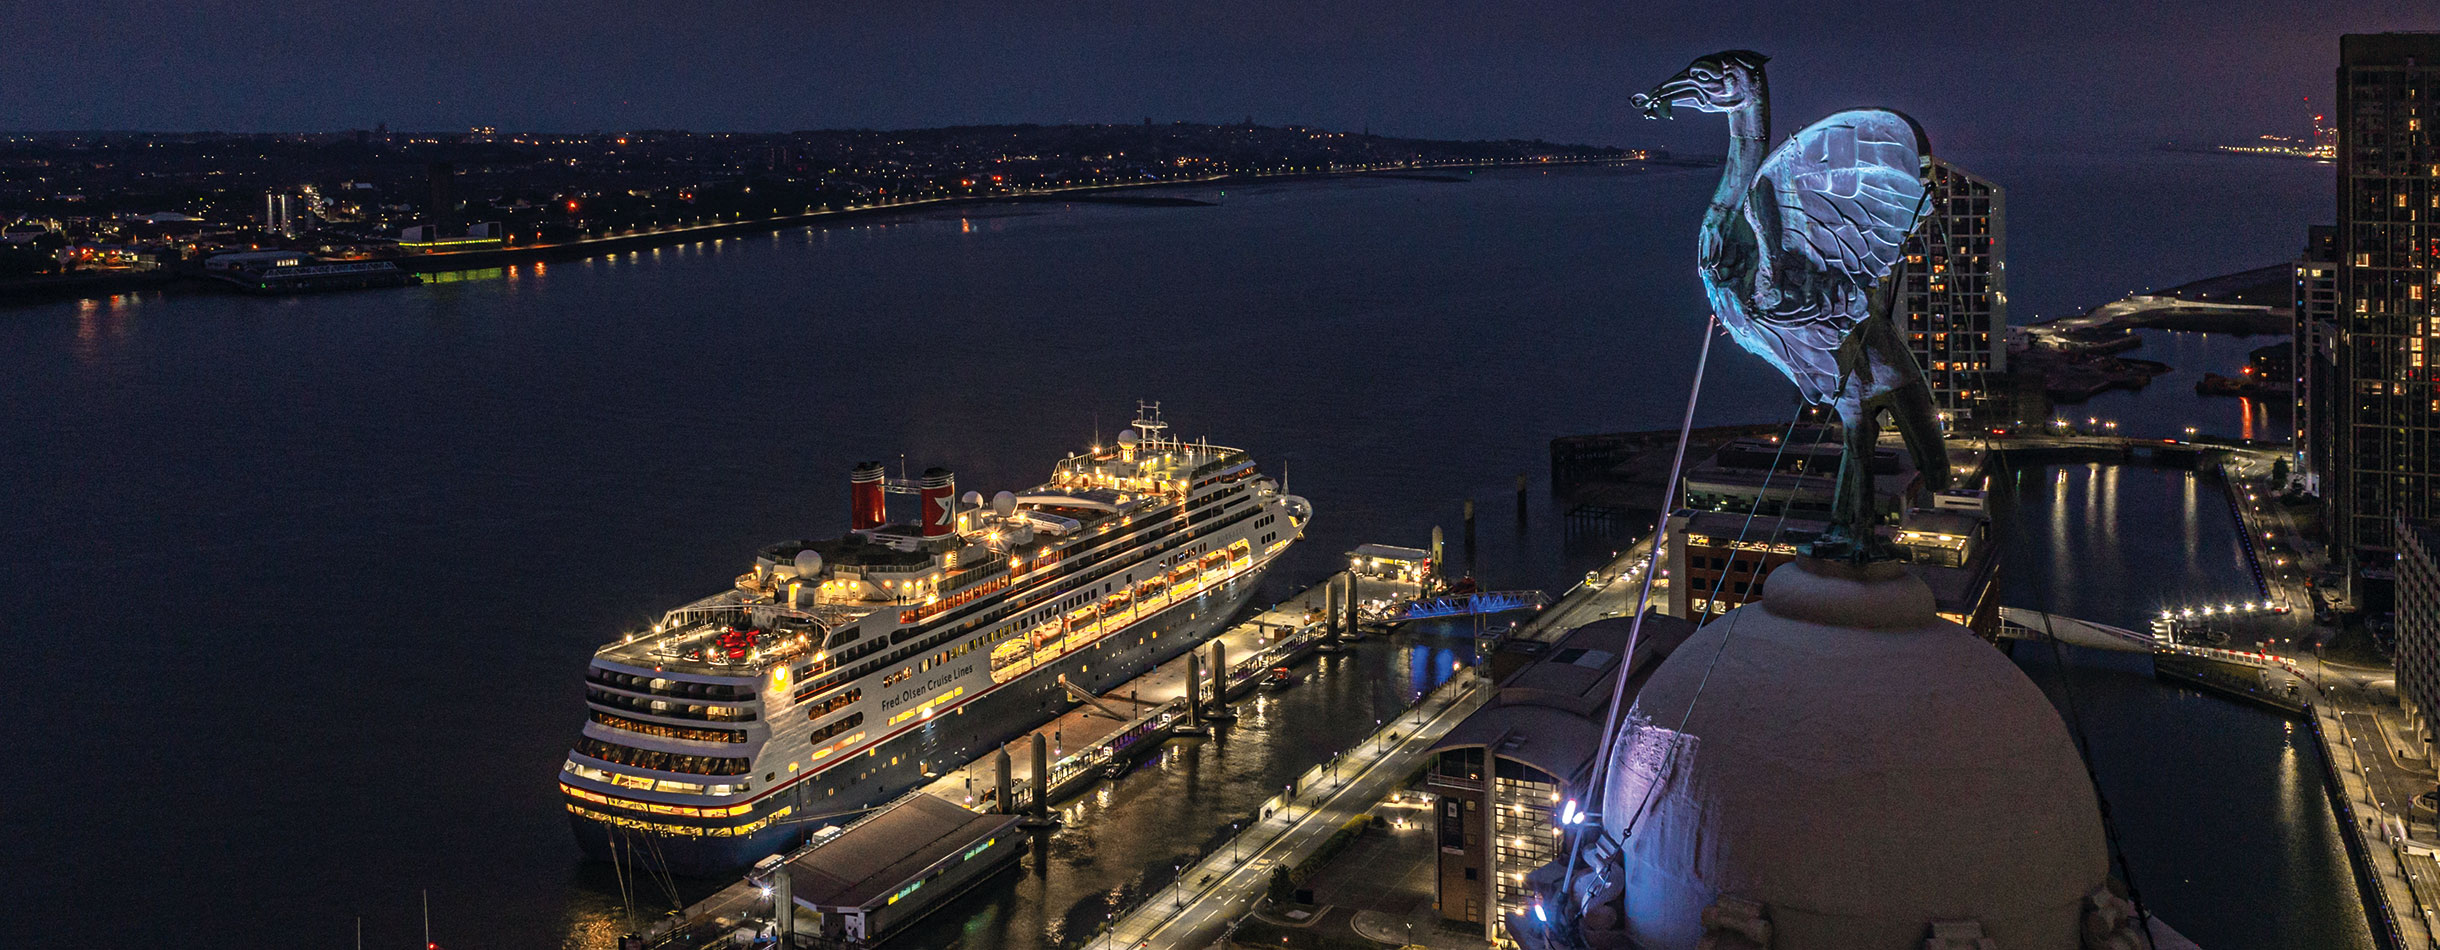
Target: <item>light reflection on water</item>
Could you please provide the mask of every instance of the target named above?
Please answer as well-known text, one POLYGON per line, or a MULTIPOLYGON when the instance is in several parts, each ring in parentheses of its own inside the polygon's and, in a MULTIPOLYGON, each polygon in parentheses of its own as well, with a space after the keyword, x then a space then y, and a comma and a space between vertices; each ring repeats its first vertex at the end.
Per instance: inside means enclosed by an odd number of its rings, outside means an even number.
POLYGON ((2122 433, 2140 437, 2182 438, 2190 425, 2200 434, 2277 440, 2288 438, 2292 405, 2284 400, 2200 395, 2193 388, 2208 373, 2238 377, 2253 348, 2281 344, 2285 338, 2277 335, 2245 335, 2144 329, 2136 331, 2143 345, 2119 355, 2168 364, 2171 372, 2154 377, 2142 390, 2109 390, 2079 404, 2060 404, 2055 415, 2073 419, 2095 418, 2118 421, 2122 433))
MULTIPOLYGON (((28 906, 96 908, 132 864, 182 881, 125 922, 126 940, 240 947, 345 933, 361 913, 369 946, 413 941, 418 891, 430 885, 442 943, 539 946, 601 932, 562 925, 610 915, 618 890, 606 868, 578 864, 551 777, 582 717, 582 659, 609 633, 729 581, 739 556, 775 539, 836 530, 844 465, 897 454, 950 464, 972 485, 1032 485, 1047 460, 1144 398, 1169 398, 1178 423, 1283 462, 1322 514, 1280 574, 1311 581, 1361 541, 1414 542, 1478 499, 1484 586, 1564 587, 1615 545, 1508 530, 1511 478, 1542 471, 1553 435, 1669 427, 1702 321, 1688 243, 1712 183, 1710 173, 1483 174, 1462 185, 1383 181, 1231 189, 1217 207, 1173 210, 1092 206, 995 214, 988 229, 925 216, 571 261, 499 279, 283 300, 201 293, 0 309, 0 601, 9 604, 16 678, 0 744, 65 774, 111 774, 138 756, 144 782, 23 784, 0 817, 28 906), (97 662, 92 650, 137 630, 141 662, 97 662), (263 763, 313 780, 266 784, 263 763)), ((2327 207, 2327 172, 2149 156, 2076 163, 1952 154, 2011 189, 2011 288, 2026 307, 2083 307, 2134 288, 2276 261, 2327 207)), ((1701 424, 1784 418, 1787 383, 1756 360, 1715 357, 1701 424)), ((2169 424, 2235 407, 2166 377, 2145 394, 2100 397, 2118 418, 2169 424)), ((2100 582, 2131 570, 2085 546, 2018 557, 2012 571, 2100 582)), ((2132 471, 2100 508, 2147 532, 2179 525, 2164 487, 2142 505, 2132 471)), ((1302 743, 1291 692, 1257 701, 1241 732, 1302 743)), ((1203 741, 1177 752, 1207 798, 1236 751, 1203 741)), ((73 942, 91 913, 36 917, 34 945, 73 942)), ((2229 360, 2186 360, 2166 338, 2137 353, 2198 371, 2243 359, 2214 336, 2229 360)), ((1408 654, 1377 674, 1396 683, 1446 666, 1408 654)), ((2069 484, 2051 513, 2062 535, 2085 521, 2069 484)), ((1038 914, 1022 927, 1003 912, 968 933, 1045 933, 1038 914)), ((1535 526, 1553 530, 1562 512, 1536 488, 1535 526)), ((2181 751, 2222 737, 2142 735, 2181 751)), ((2214 950, 2282 944, 2240 937, 2214 950)))
MULTIPOLYGON (((2070 689, 2098 778, 2149 909, 2206 948, 2372 947, 2322 784, 2318 754, 2307 734, 2276 714, 2155 680, 2148 657, 2019 643, 2011 655, 2067 715, 2070 689)), ((2163 603, 2244 599, 2254 594, 2221 488, 2189 472, 2144 467, 2067 465, 2019 471, 1994 500, 2006 525, 2001 601, 2141 630, 2163 603)))
POLYGON ((1358 742, 1451 674, 1451 664, 1472 661, 1472 633, 1453 624, 1422 629, 1394 641, 1370 638, 1335 656, 1298 666, 1299 683, 1284 690, 1254 692, 1234 706, 1239 717, 1208 739, 1174 739, 1156 757, 1115 782, 1106 782, 1066 809, 1066 822, 1016 873, 1002 876, 945 906, 901 937, 904 946, 1028 949, 1056 946, 1063 934, 1090 928, 1130 894, 1159 883, 1217 829, 1245 817, 1298 772, 1358 742))

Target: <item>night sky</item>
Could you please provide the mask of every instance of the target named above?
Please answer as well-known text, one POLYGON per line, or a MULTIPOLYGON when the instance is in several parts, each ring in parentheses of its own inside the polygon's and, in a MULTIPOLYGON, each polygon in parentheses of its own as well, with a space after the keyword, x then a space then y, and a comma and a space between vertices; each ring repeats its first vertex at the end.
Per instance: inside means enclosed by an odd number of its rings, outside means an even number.
POLYGON ((272 131, 366 128, 589 131, 652 128, 756 131, 974 123, 1241 119, 1437 138, 1524 137, 1717 149, 1718 122, 1647 123, 1633 116, 1626 99, 1704 52, 1741 46, 1767 52, 1781 130, 1840 106, 1878 104, 1913 112, 1948 147, 2081 149, 2303 133, 2310 110, 2300 97, 2328 95, 2340 32, 2440 28, 2440 5, 2427 0, 2079 0, 2075 2, 1769 2, 1234 0, 1223 2, 766 2, 650 3, 625 0, 408 0, 404 2, 125 2, 121 0, 0 1, 0 130, 102 129, 272 131))

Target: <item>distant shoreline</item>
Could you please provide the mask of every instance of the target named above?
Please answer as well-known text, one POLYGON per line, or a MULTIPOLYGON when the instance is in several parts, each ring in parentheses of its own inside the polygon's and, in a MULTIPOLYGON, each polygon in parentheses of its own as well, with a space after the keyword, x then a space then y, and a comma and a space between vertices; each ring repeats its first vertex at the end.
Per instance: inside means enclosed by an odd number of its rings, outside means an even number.
POLYGON ((2292 277, 2292 264, 2281 263, 2198 280, 2147 294, 2136 294, 2092 308, 2082 313, 2023 326, 2037 338, 2049 338, 2056 342, 2075 336, 2092 337, 2117 331, 2147 329, 2232 333, 2241 335, 2280 334, 2293 329, 2293 309, 2278 304, 2292 277))
POLYGON ((2145 329, 2247 335, 2289 333, 2295 324, 2292 309, 2274 305, 2288 291, 2292 265, 2281 263, 2198 280, 2147 294, 2133 294, 2077 314, 2022 326, 2030 346, 2011 350, 2010 376, 2037 378, 2053 404, 2078 404, 2111 389, 2139 390, 2171 369, 2166 363, 2112 355, 2140 347, 2143 341, 2134 331, 2145 329))
MULTIPOLYGON (((1442 163, 1325 171, 1237 174, 1114 185, 1097 185, 1014 193, 922 199, 855 206, 724 223, 691 226, 547 244, 484 250, 413 255, 390 259, 402 269, 419 274, 482 270, 526 263, 562 261, 697 242, 705 239, 781 231, 827 223, 990 204, 1083 203, 1163 207, 1213 206, 1211 201, 1142 193, 1159 189, 1373 178, 1461 183, 1471 179, 1446 173, 1512 168, 1626 166, 1709 167, 1718 163, 1696 159, 1601 157, 1442 163)), ((185 268, 156 271, 53 275, 0 283, 0 306, 37 304, 79 299, 101 299, 128 293, 226 292, 225 288, 185 268)))

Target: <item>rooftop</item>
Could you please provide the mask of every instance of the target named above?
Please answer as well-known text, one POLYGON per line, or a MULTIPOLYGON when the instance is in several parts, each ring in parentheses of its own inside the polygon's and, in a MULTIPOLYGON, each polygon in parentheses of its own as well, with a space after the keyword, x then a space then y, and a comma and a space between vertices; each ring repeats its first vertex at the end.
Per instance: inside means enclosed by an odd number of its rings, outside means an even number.
POLYGON ((819 911, 860 909, 883 903, 910 881, 921 879, 934 865, 967 852, 974 844, 996 835, 1013 832, 1019 816, 995 813, 979 813, 930 794, 914 794, 789 858, 790 880, 797 903, 819 911))
MULTIPOLYGON (((1632 618, 1608 618, 1574 629, 1554 642, 1509 641, 1491 661, 1500 686, 1488 704, 1465 719, 1433 747, 1432 752, 1476 746, 1496 746, 1499 754, 1568 781, 1587 773, 1598 750, 1601 721, 1614 690, 1633 626, 1632 618)), ((1628 702, 1663 659, 1696 630, 1693 622, 1655 612, 1648 613, 1636 648, 1626 695, 1628 702)))
MULTIPOLYGON (((1964 547, 1964 564, 1957 566, 1928 563, 1906 563, 1905 568, 1932 590, 1940 612, 1971 616, 1996 568, 1998 548, 1987 536, 1985 520, 1962 512, 1915 509, 1906 513, 1899 537, 1907 530, 1947 533, 1964 547)), ((1748 531, 1748 516, 1738 512, 1686 511, 1684 529, 1690 535, 1703 536, 1723 546, 1748 531)), ((1757 519, 1750 533, 1761 534, 1764 528, 1776 528, 1776 548, 1792 553, 1798 545, 1815 540, 1828 524, 1824 521, 1800 517, 1781 518, 1757 519)), ((1902 543, 1910 555, 1921 556, 1902 543)))

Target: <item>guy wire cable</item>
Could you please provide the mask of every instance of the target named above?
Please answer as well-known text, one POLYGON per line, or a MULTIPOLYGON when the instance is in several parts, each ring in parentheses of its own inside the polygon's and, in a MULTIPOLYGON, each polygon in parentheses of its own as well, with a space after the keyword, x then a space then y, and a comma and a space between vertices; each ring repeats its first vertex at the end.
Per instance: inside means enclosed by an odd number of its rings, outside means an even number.
MULTIPOLYGON (((2156 945, 2149 925, 2151 918, 2131 871, 2131 863, 2118 831, 2092 756, 2088 737, 2083 725, 2074 687, 2072 670, 2051 627, 2050 614, 2043 610, 2043 636, 2049 643, 2054 661, 2059 666, 2061 691, 2066 700, 2067 721, 2095 796, 2108 847, 2115 854, 2120 876, 2127 888, 2129 901, 2134 907, 2146 948, 2156 945)), ((2014 495, 2018 491, 2019 483, 2004 454, 1989 451, 1986 438, 1986 450, 1997 464, 2002 481, 2014 495)))
MULTIPOLYGON (((1693 422, 1708 363, 1708 354, 1720 325, 1716 312, 1708 315, 1669 474, 1663 486, 1662 513, 1653 530, 1626 648, 1620 659, 1620 674, 1613 690, 1586 795, 1587 807, 1596 807, 1619 726, 1625 685, 1640 636, 1663 544, 1669 501, 1675 498, 1693 422)), ((1574 870, 1581 851, 1583 836, 1578 834, 1569 845, 1569 860, 1563 869, 1559 893, 1563 898, 1571 892, 1574 870)))
MULTIPOLYGON (((1731 612, 1727 617, 1720 643, 1709 660, 1676 730, 1676 734, 1682 734, 1708 683, 1709 675, 1734 633, 1735 626, 1740 617, 1731 612)), ((1775 454, 1771 473, 1767 473, 1762 487, 1758 493, 1756 506, 1747 513, 1747 518, 1741 527, 1736 544, 1742 544, 1767 490, 1772 473, 1776 473, 1779 455, 1784 453, 1786 444, 1792 436, 1794 425, 1801 417, 1806 406, 1800 403, 1796 418, 1792 419, 1786 433, 1782 438, 1779 454, 1775 454)), ((1621 835, 1622 841, 1631 836, 1659 784, 1657 774, 1654 781, 1648 783, 1621 835)), ((1763 544, 1761 559, 1767 559, 1769 548, 1775 545, 1783 532, 1792 504, 1783 504, 1770 536, 1763 544)), ((1715 604, 1720 591, 1724 588, 1729 570, 1724 568, 1710 598, 1715 604)), ((1730 566, 1734 565, 1736 558, 1736 547, 1733 543, 1729 557, 1730 566)), ((1710 616, 1706 606, 1706 616, 1710 616)), ((1756 570, 1759 575, 1759 562, 1756 570)))

